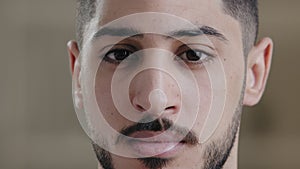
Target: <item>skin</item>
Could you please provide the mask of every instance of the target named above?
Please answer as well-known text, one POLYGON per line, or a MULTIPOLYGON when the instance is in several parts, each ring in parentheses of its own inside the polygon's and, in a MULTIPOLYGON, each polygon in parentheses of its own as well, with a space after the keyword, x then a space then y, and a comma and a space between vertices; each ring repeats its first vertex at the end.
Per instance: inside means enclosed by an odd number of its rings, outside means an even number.
MULTIPOLYGON (((191 64, 187 60, 185 63, 195 77, 198 89, 191 89, 183 92, 199 92, 201 101, 198 115, 191 129, 198 138, 204 126, 205 118, 208 114, 212 98, 222 94, 217 92, 212 93, 209 71, 219 68, 218 63, 222 64, 225 77, 226 88, 225 92, 226 96, 222 117, 212 135, 209 139, 194 146, 185 146, 182 151, 172 156, 172 161, 168 162, 163 168, 167 169, 172 168, 204 168, 206 159, 205 152, 214 142, 221 146, 224 141, 229 138, 228 130, 235 122, 239 122, 239 118, 235 119, 243 106, 252 106, 258 103, 264 91, 270 68, 273 46, 271 38, 264 38, 257 43, 245 58, 243 50, 241 27, 238 21, 223 12, 221 0, 189 0, 185 1, 169 0, 158 0, 154 1, 138 0, 119 1, 115 0, 103 0, 102 4, 97 8, 96 17, 87 25, 84 36, 83 48, 79 50, 77 43, 73 41, 68 42, 68 49, 72 74, 75 82, 74 91, 75 109, 85 109, 84 101, 89 99, 82 94, 86 91, 81 87, 89 84, 88 70, 97 67, 97 57, 100 46, 106 45, 108 36, 94 40, 90 38, 98 31, 100 27, 116 19, 132 14, 143 12, 158 12, 171 14, 186 19, 199 27, 205 25, 216 29, 226 37, 226 41, 214 36, 184 37, 180 39, 187 44, 198 42, 193 47, 215 55, 211 61, 206 63, 205 67, 191 64)), ((133 106, 137 112, 144 112, 148 110, 147 115, 160 118, 165 118, 175 122, 182 108, 188 108, 195 98, 187 98, 180 92, 180 88, 172 76, 162 71, 154 70, 147 70, 139 73, 132 79, 129 89, 129 96, 131 104, 126 106, 133 106), (149 101, 149 94, 156 89, 160 89, 165 94, 166 100, 156 97, 154 102, 149 101), (190 99, 183 102, 182 99, 190 99)), ((120 114, 114 105, 112 98, 111 87, 112 78, 118 66, 108 62, 103 62, 97 72, 95 80, 95 90, 97 103, 102 110, 103 116, 113 129, 119 132, 124 128, 136 124, 120 114)), ((141 39, 125 39, 123 43, 138 46, 142 50, 153 48, 171 52, 177 55, 181 42, 175 39, 167 39, 157 34, 145 34, 141 39)), ((135 158, 129 158, 111 154, 113 163, 116 169, 121 168, 144 169, 148 168, 140 161, 135 158)), ((223 169, 237 169, 238 131, 230 153, 223 169)), ((164 65, 175 63, 163 57, 147 57, 141 63, 160 63, 164 65)), ((177 66, 172 66, 172 71, 176 72, 183 67, 177 66)), ((183 112, 185 116, 189 116, 188 112, 183 112)), ((113 141, 118 135, 112 135, 113 141)), ((120 95, 120 100, 127 96, 120 95)))

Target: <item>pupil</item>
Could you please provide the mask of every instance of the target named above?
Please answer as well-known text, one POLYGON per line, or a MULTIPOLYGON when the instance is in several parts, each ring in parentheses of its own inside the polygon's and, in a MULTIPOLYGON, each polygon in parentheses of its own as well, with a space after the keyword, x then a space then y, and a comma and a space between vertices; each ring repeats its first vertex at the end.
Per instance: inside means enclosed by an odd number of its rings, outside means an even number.
POLYGON ((129 52, 125 50, 124 50, 119 50, 114 53, 115 55, 116 60, 124 60, 127 56, 128 58, 129 52))
POLYGON ((187 59, 192 61, 196 61, 200 59, 200 55, 199 57, 196 52, 192 50, 191 50, 187 52, 187 59))

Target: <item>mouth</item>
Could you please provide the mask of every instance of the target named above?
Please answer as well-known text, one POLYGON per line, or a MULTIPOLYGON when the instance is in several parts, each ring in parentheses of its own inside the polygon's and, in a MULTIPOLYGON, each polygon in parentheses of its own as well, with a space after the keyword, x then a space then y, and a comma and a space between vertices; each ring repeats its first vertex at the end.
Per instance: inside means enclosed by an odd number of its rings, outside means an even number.
POLYGON ((120 141, 125 143, 130 150, 131 148, 133 154, 139 158, 152 157, 171 159, 179 155, 183 150, 189 146, 194 146, 200 143, 197 138, 195 133, 186 128, 177 125, 173 123, 169 120, 164 118, 159 120, 157 119, 151 122, 147 123, 138 123, 123 129, 120 131, 121 135, 120 134, 116 142, 117 145, 120 141))
POLYGON ((183 136, 172 132, 166 132, 159 131, 161 132, 147 131, 138 131, 133 133, 129 136, 132 138, 127 141, 129 146, 133 149, 136 154, 136 155, 144 157, 153 157, 166 158, 170 158, 174 157, 180 153, 184 148, 187 144, 187 142, 183 136))

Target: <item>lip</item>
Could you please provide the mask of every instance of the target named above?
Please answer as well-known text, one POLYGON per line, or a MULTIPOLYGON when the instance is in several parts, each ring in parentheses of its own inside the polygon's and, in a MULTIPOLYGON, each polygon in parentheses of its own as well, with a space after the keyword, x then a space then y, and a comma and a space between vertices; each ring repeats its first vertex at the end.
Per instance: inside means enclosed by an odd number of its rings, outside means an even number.
POLYGON ((142 131, 138 131, 129 136, 133 138, 128 141, 128 142, 131 147, 138 156, 145 157, 154 157, 167 158, 171 158, 175 156, 181 152, 185 146, 185 142, 180 140, 180 135, 169 132, 162 132, 142 131))

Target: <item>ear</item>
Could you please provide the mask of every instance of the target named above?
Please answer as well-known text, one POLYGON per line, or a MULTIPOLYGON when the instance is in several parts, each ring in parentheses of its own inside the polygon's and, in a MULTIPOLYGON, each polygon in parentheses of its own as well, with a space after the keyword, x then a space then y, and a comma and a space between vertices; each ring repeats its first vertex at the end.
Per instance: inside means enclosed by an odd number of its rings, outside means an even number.
POLYGON ((79 49, 77 43, 78 42, 73 41, 69 41, 67 44, 67 48, 69 57, 69 61, 71 73, 73 74, 74 70, 75 62, 78 58, 79 56, 79 52, 80 54, 79 49))
POLYGON ((73 94, 74 104, 75 108, 80 109, 84 108, 83 107, 82 92, 80 81, 81 67, 81 65, 79 59, 80 52, 78 46, 77 42, 73 41, 69 41, 67 45, 67 49, 68 51, 70 68, 72 76, 73 86, 73 94))
POLYGON ((269 73, 271 65, 272 56, 273 48, 273 41, 269 38, 265 38, 260 41, 253 47, 249 53, 247 60, 247 76, 245 92, 243 104, 248 106, 252 106, 257 104, 260 100, 263 94, 265 88, 269 73))

